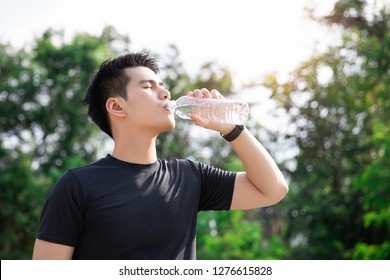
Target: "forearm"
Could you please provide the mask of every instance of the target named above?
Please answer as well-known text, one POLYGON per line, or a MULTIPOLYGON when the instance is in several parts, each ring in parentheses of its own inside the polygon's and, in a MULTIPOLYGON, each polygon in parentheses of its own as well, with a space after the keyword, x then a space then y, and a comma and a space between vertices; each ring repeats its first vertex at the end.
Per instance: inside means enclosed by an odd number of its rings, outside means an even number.
POLYGON ((277 196, 284 195, 288 192, 288 187, 283 175, 274 160, 258 140, 245 128, 243 132, 234 140, 230 144, 235 151, 242 162, 248 179, 264 196, 277 196))

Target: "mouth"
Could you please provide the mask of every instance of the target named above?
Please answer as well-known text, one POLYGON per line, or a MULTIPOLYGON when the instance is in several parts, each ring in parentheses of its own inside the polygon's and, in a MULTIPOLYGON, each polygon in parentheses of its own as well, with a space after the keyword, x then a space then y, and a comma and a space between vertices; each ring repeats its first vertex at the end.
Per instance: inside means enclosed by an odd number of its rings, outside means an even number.
POLYGON ((165 102, 163 106, 164 111, 165 110, 173 113, 174 111, 172 107, 171 105, 170 107, 170 102, 165 102))
POLYGON ((169 112, 173 112, 170 108, 169 103, 165 103, 167 104, 164 104, 163 109, 169 112))

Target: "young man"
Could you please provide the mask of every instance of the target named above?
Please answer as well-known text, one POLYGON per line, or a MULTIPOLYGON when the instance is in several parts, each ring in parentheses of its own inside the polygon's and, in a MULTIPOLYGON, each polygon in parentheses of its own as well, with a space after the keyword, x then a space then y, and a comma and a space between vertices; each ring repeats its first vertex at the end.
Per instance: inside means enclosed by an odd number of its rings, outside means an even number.
MULTIPOLYGON (((158 76, 158 66, 155 60, 144 52, 126 54, 104 62, 93 78, 83 102, 88 106, 88 115, 103 131, 113 138, 115 144, 112 154, 89 165, 69 170, 57 182, 44 207, 33 253, 33 259, 196 259, 195 241, 197 212, 207 210, 251 209, 272 205, 280 201, 289 190, 282 174, 269 154, 248 130, 241 126, 213 122, 192 116, 193 124, 221 133, 236 152, 244 165, 245 172, 228 172, 194 161, 184 159, 160 160, 156 153, 156 138, 161 132, 173 130, 175 123, 174 114, 168 108, 170 94, 158 76)), ((197 98, 224 98, 217 90, 197 89, 187 94, 197 98)))

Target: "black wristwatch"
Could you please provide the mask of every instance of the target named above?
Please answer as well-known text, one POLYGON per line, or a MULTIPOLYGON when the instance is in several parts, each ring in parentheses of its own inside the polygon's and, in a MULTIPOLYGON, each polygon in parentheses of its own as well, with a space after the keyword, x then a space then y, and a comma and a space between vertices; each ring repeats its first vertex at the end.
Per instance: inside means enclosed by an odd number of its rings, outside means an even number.
POLYGON ((222 135, 224 134, 220 133, 223 138, 229 142, 230 142, 236 139, 241 133, 244 129, 244 125, 236 125, 234 129, 228 134, 226 135, 222 135))

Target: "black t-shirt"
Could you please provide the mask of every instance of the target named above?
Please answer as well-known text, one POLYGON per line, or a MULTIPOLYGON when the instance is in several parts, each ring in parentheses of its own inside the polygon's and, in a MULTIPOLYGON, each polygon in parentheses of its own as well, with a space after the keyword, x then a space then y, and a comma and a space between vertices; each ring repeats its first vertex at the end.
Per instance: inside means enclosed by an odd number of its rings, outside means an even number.
POLYGON ((158 160, 154 163, 145 165, 128 163, 107 155, 105 158, 86 166, 69 170, 57 182, 45 204, 41 218, 41 223, 37 238, 43 240, 75 247, 73 259, 196 259, 196 219, 198 210, 226 210, 230 209, 236 173, 224 171, 192 160, 158 160))

